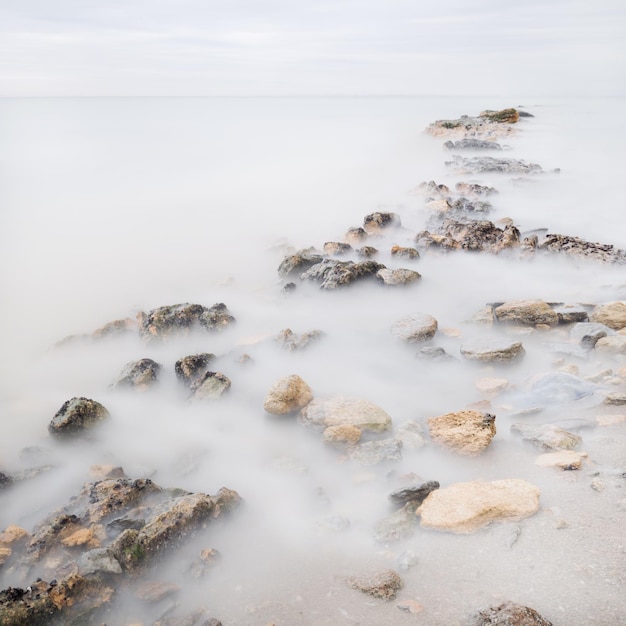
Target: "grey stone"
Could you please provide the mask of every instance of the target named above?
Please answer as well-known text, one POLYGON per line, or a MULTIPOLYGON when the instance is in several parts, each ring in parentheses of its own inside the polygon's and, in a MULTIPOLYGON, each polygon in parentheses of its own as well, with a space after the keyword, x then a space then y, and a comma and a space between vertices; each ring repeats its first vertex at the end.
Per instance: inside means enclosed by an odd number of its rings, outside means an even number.
POLYGON ((158 383, 159 373, 161 369, 161 365, 148 357, 126 364, 119 376, 112 384, 112 388, 130 388, 139 391, 144 391, 158 383))
POLYGON ((400 461, 402 454, 402 441, 398 439, 384 439, 382 440, 370 441, 356 445, 347 451, 351 459, 365 466, 376 465, 382 463, 400 461))
POLYGON ((48 427, 50 434, 59 437, 68 437, 81 434, 93 428, 110 417, 109 411, 101 404, 96 401, 82 397, 75 397, 70 400, 66 401, 52 419, 48 427))
POLYGON ((437 320, 433 317, 429 315, 420 313, 414 313, 399 320, 392 325, 391 332, 393 336, 409 343, 421 342, 429 340, 436 334, 438 326, 437 320))

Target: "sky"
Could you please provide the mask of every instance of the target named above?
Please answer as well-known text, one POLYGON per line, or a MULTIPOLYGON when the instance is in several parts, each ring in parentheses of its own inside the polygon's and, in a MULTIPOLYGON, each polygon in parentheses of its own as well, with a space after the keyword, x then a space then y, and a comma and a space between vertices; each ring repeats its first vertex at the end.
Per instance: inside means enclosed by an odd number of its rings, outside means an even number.
POLYGON ((619 0, 329 0, 0 0, 0 97, 41 96, 176 96, 321 95, 478 95, 506 93, 524 95, 626 95, 626 2, 619 0))

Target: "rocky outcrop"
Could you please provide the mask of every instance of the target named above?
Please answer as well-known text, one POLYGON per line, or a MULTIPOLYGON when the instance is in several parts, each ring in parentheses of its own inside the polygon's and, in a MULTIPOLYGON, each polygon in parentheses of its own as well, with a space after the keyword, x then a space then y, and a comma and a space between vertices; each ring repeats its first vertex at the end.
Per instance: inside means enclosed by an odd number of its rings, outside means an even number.
POLYGON ((617 249, 611 244, 603 244, 594 242, 590 242, 580 238, 561 234, 555 234, 549 233, 540 241, 536 238, 524 242, 526 250, 531 251, 541 251, 556 254, 562 254, 582 259, 592 260, 604 263, 613 263, 622 264, 626 263, 626 250, 617 249))
POLYGON ((138 391, 146 391, 158 382, 159 373, 161 369, 161 365, 148 357, 137 361, 130 362, 125 366, 117 379, 111 384, 112 388, 129 388, 138 391))
POLYGON ((357 427, 363 432, 380 433, 391 429, 391 418, 384 410, 373 403, 366 400, 349 398, 342 396, 331 396, 324 398, 315 398, 301 411, 301 418, 304 424, 312 426, 322 430, 331 426, 347 425, 357 427))
POLYGON ((422 527, 462 534, 472 533, 495 521, 508 520, 518 520, 532 515, 539 510, 540 490, 524 480, 516 479, 506 479, 490 482, 475 481, 464 483, 458 483, 433 491, 416 511, 421 518, 420 522, 422 527))
POLYGON ((506 602, 499 605, 479 610, 476 614, 472 615, 467 626, 553 626, 552 623, 543 617, 536 611, 532 608, 511 602, 506 602))
POLYGON ((559 322, 558 315, 548 303, 542 300, 516 300, 507 302, 495 307, 494 312, 497 321, 518 325, 527 326, 535 326, 540 324, 544 324, 550 326, 556 326, 559 322))
POLYGON ((82 397, 74 397, 64 403, 52 419, 48 427, 50 434, 56 437, 64 438, 76 436, 85 433, 110 417, 109 411, 101 404, 96 401, 82 397))
POLYGON ((525 353, 522 343, 506 339, 490 338, 479 338, 466 340, 461 347, 460 351, 463 357, 469 360, 485 362, 494 362, 498 363, 513 362, 523 357, 525 353))
POLYGON ((282 415, 296 412, 306 406, 313 398, 313 394, 311 389, 307 383, 298 375, 291 375, 282 378, 275 382, 269 390, 264 401, 264 410, 269 413, 275 415, 282 415))
POLYGON ((408 343, 416 343, 426 341, 434 337, 438 328, 438 323, 436 319, 430 315, 419 313, 414 313, 399 320, 392 325, 391 332, 394 337, 402 340, 408 343))
POLYGON ((443 146, 448 150, 452 151, 457 150, 457 151, 470 150, 480 151, 487 150, 502 150, 502 146, 498 143, 494 141, 489 141, 472 138, 468 138, 455 141, 446 141, 443 146))
POLYGON ((496 433, 495 416, 488 413, 466 410, 451 413, 428 419, 428 427, 431 439, 440 445, 462 455, 474 456, 480 454, 488 447, 496 433))
POLYGON ((477 116, 462 115, 459 119, 435 121, 427 127, 426 131, 435 136, 445 136, 467 138, 476 138, 486 140, 493 140, 497 138, 514 134, 515 130, 512 125, 517 123, 519 119, 519 114, 516 109, 511 108, 500 111, 484 111, 477 116))

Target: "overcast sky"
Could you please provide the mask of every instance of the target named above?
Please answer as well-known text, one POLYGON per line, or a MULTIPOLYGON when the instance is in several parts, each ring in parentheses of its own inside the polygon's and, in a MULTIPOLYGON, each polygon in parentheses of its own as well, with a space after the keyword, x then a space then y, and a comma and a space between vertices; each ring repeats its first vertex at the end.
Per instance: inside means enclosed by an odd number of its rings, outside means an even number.
POLYGON ((0 96, 187 95, 409 94, 626 95, 626 0, 268 0, 0 0, 0 96))

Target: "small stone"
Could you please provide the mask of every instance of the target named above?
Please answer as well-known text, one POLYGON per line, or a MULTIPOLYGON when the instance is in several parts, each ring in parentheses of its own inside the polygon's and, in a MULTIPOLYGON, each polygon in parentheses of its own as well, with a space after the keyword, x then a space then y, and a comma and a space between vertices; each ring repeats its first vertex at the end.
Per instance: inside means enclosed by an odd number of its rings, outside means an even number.
POLYGON ((84 553, 80 558, 79 563, 79 573, 84 576, 95 573, 114 574, 122 574, 122 569, 119 562, 112 556, 106 548, 97 548, 84 553))
POLYGON ((467 626, 553 626, 552 623, 544 618, 532 608, 511 602, 506 602, 498 606, 482 609, 471 617, 471 621, 467 626))
POLYGON ((431 437, 435 442, 460 454, 472 456, 480 454, 488 447, 496 433, 495 416, 490 414, 476 411, 459 411, 428 419, 428 427, 431 437))
POLYGON ((351 245, 347 243, 337 242, 326 242, 323 247, 324 253, 336 256, 344 255, 350 253, 353 249, 351 245))
POLYGON ((139 391, 145 391, 154 386, 158 381, 159 373, 161 369, 161 365, 148 357, 126 364, 119 376, 111 385, 112 388, 130 388, 139 391))
POLYGON ((391 249, 391 256, 397 256, 404 257, 410 259, 419 259, 419 253, 417 249, 412 247, 403 247, 398 245, 394 245, 391 249))
POLYGON ((380 235, 382 230, 392 228, 397 228, 401 226, 401 219, 397 214, 389 212, 376 212, 366 216, 364 219, 364 228, 367 233, 371 235, 380 235))
POLYGON ((546 453, 536 457, 535 464, 542 467, 556 467, 565 470, 579 470, 584 459, 588 457, 587 452, 577 452, 569 450, 561 450, 556 452, 546 453))
POLYGON ((357 254, 359 257, 368 259, 378 254, 379 251, 374 247, 370 246, 363 246, 357 250, 357 254))
POLYGON ((475 388, 482 393, 491 395, 495 395, 507 389, 509 385, 508 379, 502 378, 484 377, 475 381, 475 388))
POLYGON ((412 419, 404 422, 399 425, 396 431, 396 437, 403 441, 403 449, 418 450, 422 448, 426 445, 426 441, 424 437, 424 429, 421 423, 420 423, 412 419))
POLYGON ((404 586, 401 577, 394 571, 390 569, 386 569, 367 576, 351 577, 347 579, 348 585, 352 588, 363 592, 376 598, 380 598, 388 601, 393 600, 396 596, 398 591, 404 586))
POLYGON ((382 439, 384 440, 369 441, 350 448, 348 452, 351 459, 367 466, 381 463, 398 461, 401 459, 402 441, 398 439, 382 439))
POLYGON ((389 430, 391 426, 391 418, 384 410, 373 403, 366 400, 350 398, 337 395, 324 398, 315 398, 307 406, 302 409, 301 418, 303 423, 322 429, 332 426, 341 425, 349 425, 357 427, 362 431, 379 433, 389 430))
POLYGON ((429 315, 419 313, 415 313, 399 320, 393 324, 391 331, 393 336, 409 343, 420 342, 431 339, 435 334, 437 330, 438 324, 436 319, 429 315))
POLYGON ((299 335, 295 333, 290 329, 286 328, 281 331, 275 338, 276 343, 286 350, 291 351, 300 350, 306 348, 312 343, 316 342, 324 336, 324 332, 320 330, 316 330, 308 331, 299 335))
POLYGON ((391 286, 407 285, 416 282, 421 279, 421 275, 417 272, 413 270, 402 268, 391 270, 383 268, 377 271, 376 276, 380 281, 386 285, 391 286))
POLYGON ((274 415, 282 415, 295 412, 307 405, 313 398, 312 390, 300 376, 296 375, 291 375, 280 379, 273 384, 265 397, 264 406, 265 411, 274 415))
POLYGON ((414 503, 421 504, 423 501, 431 492, 440 487, 440 483, 437 481, 429 481, 421 484, 403 488, 390 493, 389 498, 394 504, 403 506, 408 503, 414 503))
POLYGON ((214 354, 210 353, 199 353, 201 354, 190 355, 183 357, 175 362, 175 373, 178 379, 185 385, 189 387, 200 379, 207 372, 210 362, 216 358, 214 354))

